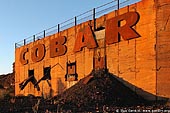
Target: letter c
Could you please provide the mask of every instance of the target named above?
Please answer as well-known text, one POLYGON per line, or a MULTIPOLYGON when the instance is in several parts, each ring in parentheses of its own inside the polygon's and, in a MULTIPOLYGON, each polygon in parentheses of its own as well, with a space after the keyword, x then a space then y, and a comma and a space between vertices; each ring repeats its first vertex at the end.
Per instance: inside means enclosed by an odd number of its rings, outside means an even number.
POLYGON ((28 48, 26 48, 22 50, 20 56, 20 60, 21 64, 26 65, 24 64, 28 64, 28 59, 25 58, 27 51, 28 53, 28 48))

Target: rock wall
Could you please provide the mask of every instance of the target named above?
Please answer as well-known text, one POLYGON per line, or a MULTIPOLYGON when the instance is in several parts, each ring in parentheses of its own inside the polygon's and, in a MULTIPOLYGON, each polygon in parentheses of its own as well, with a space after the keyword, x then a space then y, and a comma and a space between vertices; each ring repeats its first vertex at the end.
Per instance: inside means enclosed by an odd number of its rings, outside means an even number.
MULTIPOLYGON (((121 81, 128 86, 137 93, 143 96, 147 99, 154 100, 156 99, 156 95, 162 97, 169 97, 170 93, 168 86, 170 83, 168 75, 169 73, 169 66, 168 55, 169 57, 168 37, 169 29, 168 31, 169 23, 169 0, 142 0, 142 1, 120 9, 104 15, 96 19, 95 27, 92 21, 85 22, 55 34, 36 41, 16 49, 15 52, 15 92, 16 95, 21 94, 28 95, 26 94, 42 95, 49 96, 58 94, 76 83, 77 81, 65 81, 65 76, 67 73, 67 62, 72 62, 70 63, 76 62, 76 72, 78 76, 78 81, 86 76, 92 71, 94 67, 99 65, 105 67, 121 81), (106 37, 106 22, 110 19, 126 13, 128 12, 137 12, 140 18, 133 28, 141 37, 125 40, 121 36, 118 43, 108 44, 105 43, 106 37), (92 27, 93 31, 98 47, 93 49, 89 49, 88 47, 83 47, 82 51, 76 52, 73 51, 74 49, 76 38, 79 31, 85 30, 87 25, 89 25, 92 27), (65 44, 67 47, 67 52, 63 55, 54 58, 50 58, 50 40, 51 40, 59 36, 65 36, 67 40, 65 44), (28 78, 28 70, 34 70, 34 76, 36 80, 40 80, 44 76, 43 69, 46 67, 51 67, 51 78, 49 81, 43 80, 39 83, 40 91, 35 88, 33 83, 29 82, 23 90, 19 90, 19 84, 23 81, 28 78), (45 54, 44 59, 35 63, 31 59, 31 52, 33 47, 38 44, 45 44, 45 54), (25 55, 25 59, 29 59, 29 63, 25 65, 21 64, 20 59, 21 51, 26 48, 29 48, 29 51, 25 55), (104 63, 96 63, 95 59, 100 57, 104 63), (96 29, 94 32, 94 28, 96 29), (49 82, 51 85, 50 87, 49 82)), ((127 23, 124 21, 120 21, 120 27, 127 23)))
POLYGON ((156 13, 157 11, 156 20, 156 38, 157 40, 156 49, 157 59, 156 57, 157 65, 156 71, 157 75, 157 95, 164 97, 170 97, 170 87, 169 89, 170 83, 170 75, 169 77, 170 71, 170 38, 169 40, 170 34, 170 20, 169 22, 170 16, 170 1, 168 0, 157 0, 156 3, 156 13))

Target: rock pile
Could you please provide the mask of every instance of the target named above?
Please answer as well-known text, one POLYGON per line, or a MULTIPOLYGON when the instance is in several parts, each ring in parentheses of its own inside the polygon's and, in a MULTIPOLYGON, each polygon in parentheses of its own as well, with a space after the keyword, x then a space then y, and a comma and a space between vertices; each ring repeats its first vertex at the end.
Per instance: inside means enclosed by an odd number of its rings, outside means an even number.
POLYGON ((10 73, 8 74, 0 75, 0 99, 3 99, 5 96, 9 95, 14 96, 14 80, 15 82, 14 77, 14 73, 10 73))
POLYGON ((14 113, 37 113, 35 112, 41 113, 45 113, 49 112, 54 113, 70 113, 75 112, 73 113, 102 112, 156 112, 170 112, 170 108, 163 103, 161 104, 156 103, 148 104, 148 101, 145 100, 123 84, 123 83, 118 80, 117 79, 114 75, 110 73, 106 70, 94 70, 96 71, 92 71, 89 75, 82 79, 76 84, 62 93, 61 94, 49 99, 44 99, 41 97, 35 97, 32 95, 26 96, 28 97, 23 96, 13 97, 5 97, 5 99, 4 100, 0 100, 0 113, 5 113, 9 112, 14 113))
POLYGON ((15 82, 14 78, 15 80, 14 73, 10 73, 8 74, 0 75, 0 85, 4 87, 4 88, 8 88, 13 87, 14 89, 14 80, 15 82))
POLYGON ((113 75, 107 72, 107 70, 98 70, 96 71, 92 71, 91 74, 81 80, 75 85, 67 90, 63 93, 53 98, 55 101, 60 107, 60 109, 64 109, 68 110, 68 109, 72 110, 85 111, 93 110, 105 106, 114 106, 125 107, 129 106, 140 105, 145 103, 145 100, 141 97, 128 88, 115 78, 114 77, 113 75))

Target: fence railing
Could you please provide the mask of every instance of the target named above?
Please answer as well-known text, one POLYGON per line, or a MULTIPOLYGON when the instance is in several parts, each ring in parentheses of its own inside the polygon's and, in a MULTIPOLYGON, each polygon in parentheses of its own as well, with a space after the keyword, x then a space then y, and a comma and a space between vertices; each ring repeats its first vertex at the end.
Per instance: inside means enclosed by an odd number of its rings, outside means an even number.
POLYGON ((94 20, 99 17, 112 11, 117 10, 122 7, 129 5, 133 0, 114 0, 110 2, 102 5, 91 10, 85 12, 79 15, 65 21, 50 28, 36 34, 20 41, 16 43, 15 44, 15 48, 17 48, 30 43, 43 38, 47 36, 49 36, 58 32, 65 30, 69 28, 77 25, 81 23, 85 22, 89 20, 94 20))

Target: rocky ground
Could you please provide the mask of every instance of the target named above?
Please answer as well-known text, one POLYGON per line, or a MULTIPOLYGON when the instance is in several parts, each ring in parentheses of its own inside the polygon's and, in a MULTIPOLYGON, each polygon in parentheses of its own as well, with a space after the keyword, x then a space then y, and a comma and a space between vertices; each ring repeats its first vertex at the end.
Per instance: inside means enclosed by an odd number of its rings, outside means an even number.
POLYGON ((113 112, 117 113, 122 112, 132 112, 130 113, 137 112, 143 112, 147 113, 152 112, 159 113, 166 112, 170 112, 170 109, 166 103, 165 105, 166 102, 157 103, 155 102, 149 102, 147 101, 124 85, 114 77, 111 73, 107 72, 107 70, 100 70, 96 71, 93 71, 86 77, 82 79, 76 84, 61 94, 49 99, 44 99, 41 97, 35 97, 32 95, 26 96, 28 97, 21 96, 15 97, 10 95, 6 95, 3 99, 0 100, 0 113, 37 113, 35 112, 42 113, 64 113, 68 112, 73 113, 71 112, 78 113, 93 113, 98 112, 103 113, 103 112, 107 113, 113 112))
POLYGON ((14 96, 14 80, 15 82, 14 78, 14 74, 13 73, 9 73, 9 74, 0 75, 0 97, 1 101, 5 96, 14 96))

